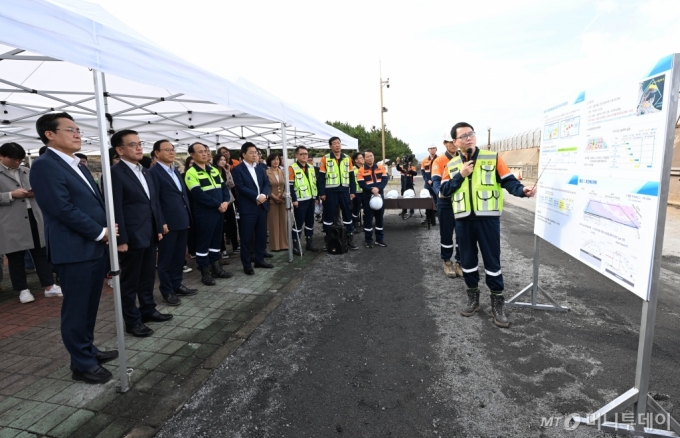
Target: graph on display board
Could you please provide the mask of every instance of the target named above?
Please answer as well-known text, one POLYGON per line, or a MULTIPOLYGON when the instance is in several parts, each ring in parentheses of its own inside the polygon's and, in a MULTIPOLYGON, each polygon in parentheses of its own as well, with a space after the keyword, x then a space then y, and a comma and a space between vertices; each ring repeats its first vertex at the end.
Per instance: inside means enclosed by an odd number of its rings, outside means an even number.
POLYGON ((583 91, 573 100, 565 101, 544 111, 544 117, 539 172, 543 172, 537 196, 534 233, 644 299, 648 299, 656 231, 663 160, 668 137, 668 111, 670 95, 667 88, 673 68, 673 56, 660 60, 645 76, 632 80, 621 80, 614 92, 583 91))

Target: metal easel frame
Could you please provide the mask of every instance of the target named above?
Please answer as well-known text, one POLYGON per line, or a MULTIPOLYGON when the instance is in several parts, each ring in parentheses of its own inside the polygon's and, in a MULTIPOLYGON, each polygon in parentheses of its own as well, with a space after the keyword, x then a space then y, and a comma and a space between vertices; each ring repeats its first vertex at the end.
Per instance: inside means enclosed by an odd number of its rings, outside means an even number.
POLYGON ((605 432, 648 437, 662 436, 667 437, 680 437, 680 426, 648 393, 656 313, 657 309, 661 263, 670 180, 670 176, 678 102, 678 94, 680 90, 680 53, 673 54, 673 61, 669 76, 670 82, 665 90, 669 94, 665 143, 662 168, 662 176, 659 191, 659 205, 657 220, 649 299, 643 302, 636 371, 635 386, 597 411, 585 417, 574 417, 574 421, 584 425, 596 427, 605 432), (667 420, 667 430, 651 428, 645 421, 648 407, 655 415, 663 415, 667 420), (619 413, 631 407, 633 412, 632 424, 619 422, 619 413), (607 421, 614 414, 614 421, 607 421))
POLYGON ((545 310, 563 312, 567 312, 569 308, 561 305, 556 301, 545 291, 540 287, 538 281, 540 258, 540 238, 535 234, 534 246, 533 269, 533 281, 527 286, 505 303, 507 307, 515 307, 530 308, 540 310, 545 310), (539 293, 549 301, 553 304, 540 304, 536 301, 539 293), (517 299, 530 292, 531 302, 517 302, 517 299))

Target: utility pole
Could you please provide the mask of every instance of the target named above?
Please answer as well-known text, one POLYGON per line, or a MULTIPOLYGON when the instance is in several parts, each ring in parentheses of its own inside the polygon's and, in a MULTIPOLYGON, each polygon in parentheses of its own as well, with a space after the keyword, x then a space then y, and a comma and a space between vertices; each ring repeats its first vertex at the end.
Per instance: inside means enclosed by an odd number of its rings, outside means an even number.
POLYGON ((488 144, 490 150, 491 141, 490 140, 491 127, 488 127, 488 144))
POLYGON ((385 85, 388 89, 390 87, 389 82, 389 78, 384 81, 383 82, 382 77, 380 77, 380 95, 381 117, 381 124, 382 146, 382 157, 383 165, 386 166, 385 147, 385 134, 384 117, 384 113, 388 111, 383 105, 383 88, 385 85))

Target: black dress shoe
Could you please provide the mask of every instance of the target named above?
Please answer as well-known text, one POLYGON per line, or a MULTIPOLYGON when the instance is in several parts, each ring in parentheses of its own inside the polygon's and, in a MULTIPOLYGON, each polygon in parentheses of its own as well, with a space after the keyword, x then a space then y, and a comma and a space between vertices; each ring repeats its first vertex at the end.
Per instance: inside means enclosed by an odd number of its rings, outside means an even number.
POLYGON ((162 314, 156 310, 154 312, 150 314, 146 314, 142 315, 142 319, 141 317, 143 323, 150 322, 164 322, 169 320, 173 318, 173 314, 162 314))
POLYGON ((91 384, 101 384, 106 382, 110 380, 113 376, 111 372, 104 368, 99 365, 97 365, 85 371, 79 371, 74 369, 72 373, 72 379, 85 382, 91 384))
POLYGON ((265 258, 270 258, 274 257, 274 255, 268 252, 265 252, 264 255, 265 258))
POLYGON ((255 262, 254 265, 254 267, 259 268, 265 268, 267 269, 274 268, 274 265, 266 262, 255 262))
POLYGON ((189 296, 194 295, 198 293, 198 289, 190 289, 183 285, 181 285, 178 289, 174 291, 176 295, 183 296, 189 296))
POLYGON ((170 293, 172 294, 166 295, 168 296, 163 296, 164 301, 169 305, 172 306, 178 306, 181 304, 181 300, 178 298, 176 294, 170 293))
POLYGON ((150 336, 154 333, 153 330, 143 324, 139 324, 133 327, 126 327, 126 332, 136 337, 146 337, 150 336))
POLYGON ((110 351, 99 351, 95 356, 95 357, 100 365, 114 360, 118 358, 119 356, 118 350, 112 350, 110 351))
POLYGON ((254 275, 254 269, 250 266, 246 267, 244 267, 244 270, 245 274, 250 275, 254 275))

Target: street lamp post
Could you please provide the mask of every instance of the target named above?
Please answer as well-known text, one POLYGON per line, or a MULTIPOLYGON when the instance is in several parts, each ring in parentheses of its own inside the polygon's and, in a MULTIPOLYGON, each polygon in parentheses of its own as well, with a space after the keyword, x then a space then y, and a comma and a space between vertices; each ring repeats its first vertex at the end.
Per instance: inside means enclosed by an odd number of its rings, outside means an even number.
POLYGON ((491 141, 490 143, 490 137, 491 127, 488 127, 488 145, 490 150, 491 141))
POLYGON ((384 117, 384 113, 388 111, 383 105, 383 87, 385 86, 390 87, 389 82, 389 78, 384 81, 380 77, 380 95, 381 117, 381 126, 382 148, 382 155, 383 165, 386 165, 385 148, 385 138, 384 117))

